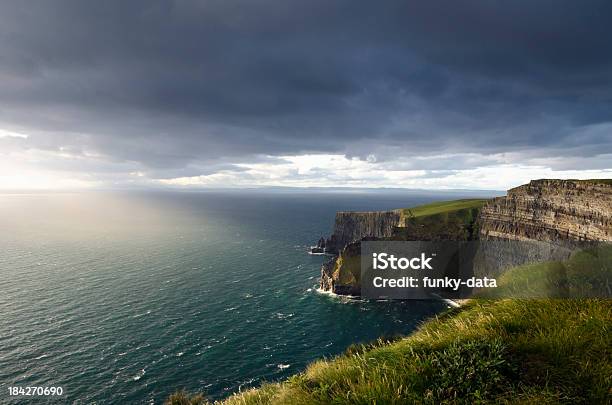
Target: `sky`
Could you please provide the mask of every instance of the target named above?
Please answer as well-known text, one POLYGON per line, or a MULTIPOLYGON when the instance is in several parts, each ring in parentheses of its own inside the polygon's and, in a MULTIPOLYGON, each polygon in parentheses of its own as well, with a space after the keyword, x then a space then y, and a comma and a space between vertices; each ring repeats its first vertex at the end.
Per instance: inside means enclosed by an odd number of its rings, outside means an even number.
POLYGON ((539 178, 612 178, 612 1, 523 0, 409 1, 312 0, 100 1, 8 1, 0 3, 0 189, 195 188, 277 186, 304 187, 376 187, 446 189, 505 189, 539 178))

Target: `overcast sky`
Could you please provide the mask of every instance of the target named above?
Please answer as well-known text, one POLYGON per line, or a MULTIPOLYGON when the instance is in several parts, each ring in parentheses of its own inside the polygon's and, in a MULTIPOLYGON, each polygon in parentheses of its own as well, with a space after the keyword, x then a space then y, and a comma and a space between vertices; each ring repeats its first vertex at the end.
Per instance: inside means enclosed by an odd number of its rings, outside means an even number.
POLYGON ((289 0, 267 1, 55 1, 5 1, 0 4, 0 188, 328 186, 505 189, 539 177, 572 178, 612 177, 612 1, 598 1, 371 1, 289 0))

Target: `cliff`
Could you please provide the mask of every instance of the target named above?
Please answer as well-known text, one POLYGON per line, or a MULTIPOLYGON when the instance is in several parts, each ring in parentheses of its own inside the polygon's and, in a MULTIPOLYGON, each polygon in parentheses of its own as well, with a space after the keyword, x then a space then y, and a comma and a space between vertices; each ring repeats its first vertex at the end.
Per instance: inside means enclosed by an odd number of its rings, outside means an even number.
POLYGON ((360 278, 361 274, 360 261, 360 241, 365 240, 389 239, 398 240, 471 240, 476 232, 474 227, 479 209, 487 200, 472 199, 433 203, 417 207, 380 212, 339 212, 336 216, 334 234, 326 241, 326 246, 333 246, 335 257, 321 267, 320 289, 342 295, 360 295, 360 278))
MULTIPOLYGON (((338 213, 333 235, 328 241, 336 256, 321 267, 320 289, 344 295, 360 295, 360 242, 363 238, 407 240, 512 240, 546 242, 564 246, 583 241, 612 241, 612 182, 608 180, 535 180, 527 184, 509 190, 507 196, 486 200, 460 200, 430 204, 413 208, 382 212, 356 213, 344 212, 338 213)), ((568 258, 570 250, 555 249, 547 250, 534 243, 534 247, 525 249, 525 245, 511 247, 507 251, 497 246, 488 246, 479 250, 475 263, 477 273, 486 267, 490 271, 518 265, 531 260, 564 260, 568 258)))
POLYGON ((311 248, 313 253, 325 253, 338 254, 344 247, 353 242, 358 241, 365 237, 383 238, 392 236, 395 229, 402 224, 402 210, 393 210, 391 211, 355 212, 336 212, 334 228, 332 235, 327 239, 321 238, 315 247, 311 248))
POLYGON ((550 242, 571 241, 612 241, 612 184, 604 182, 565 180, 535 180, 527 184, 509 190, 507 196, 493 199, 481 209, 479 222, 481 239, 524 240, 533 240, 550 242))
POLYGON ((320 288, 325 291, 330 291, 343 295, 359 295, 360 266, 359 268, 360 241, 365 238, 371 238, 378 239, 392 237, 398 227, 402 226, 403 217, 401 209, 391 211, 369 212, 338 212, 335 218, 334 231, 331 237, 326 240, 321 239, 316 248, 318 252, 331 253, 335 255, 333 259, 323 264, 321 271, 320 288))
POLYGON ((509 190, 506 197, 495 198, 484 206, 479 215, 478 224, 481 240, 523 241, 519 244, 481 243, 474 260, 474 274, 500 274, 503 270, 527 263, 568 260, 574 249, 589 242, 612 241, 612 184, 605 181, 549 180, 535 180, 527 184, 509 190))
POLYGON ((360 253, 361 255, 360 240, 349 244, 342 249, 337 256, 322 265, 320 280, 320 289, 324 291, 329 291, 339 295, 343 295, 360 296, 360 280, 361 274, 360 253))

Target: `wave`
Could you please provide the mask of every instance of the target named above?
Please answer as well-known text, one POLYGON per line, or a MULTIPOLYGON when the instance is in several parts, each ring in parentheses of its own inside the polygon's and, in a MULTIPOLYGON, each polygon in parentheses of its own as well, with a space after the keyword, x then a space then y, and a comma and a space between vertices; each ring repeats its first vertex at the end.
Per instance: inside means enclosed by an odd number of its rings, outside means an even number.
POLYGON ((316 252, 308 251, 307 254, 315 256, 335 256, 335 255, 330 253, 316 252))
POLYGON ((319 287, 314 290, 314 291, 319 294, 327 296, 337 301, 342 304, 354 304, 368 302, 368 300, 364 298, 356 296, 342 295, 336 294, 331 291, 327 291, 322 289, 319 287))
POLYGON ((137 381, 141 379, 145 374, 146 372, 144 368, 143 368, 133 377, 132 378, 133 381, 137 381))

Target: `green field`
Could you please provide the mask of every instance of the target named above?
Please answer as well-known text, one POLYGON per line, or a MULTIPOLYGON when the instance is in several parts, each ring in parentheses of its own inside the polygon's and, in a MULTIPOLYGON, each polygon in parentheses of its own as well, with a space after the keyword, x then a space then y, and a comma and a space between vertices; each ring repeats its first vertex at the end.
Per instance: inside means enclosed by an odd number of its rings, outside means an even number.
POLYGON ((403 209, 403 214, 408 217, 418 217, 434 215, 454 211, 475 208, 480 208, 489 200, 485 199, 461 199, 459 200, 455 200, 431 203, 411 208, 407 208, 403 209))
POLYGON ((403 209, 400 224, 395 233, 394 239, 401 240, 453 240, 457 241, 473 239, 477 233, 477 217, 482 206, 489 200, 483 199, 464 199, 439 202, 403 209))

